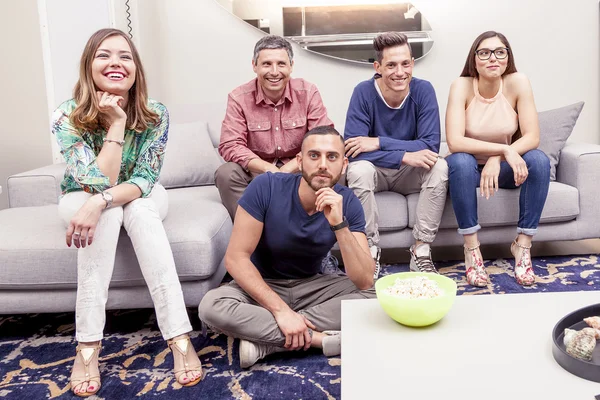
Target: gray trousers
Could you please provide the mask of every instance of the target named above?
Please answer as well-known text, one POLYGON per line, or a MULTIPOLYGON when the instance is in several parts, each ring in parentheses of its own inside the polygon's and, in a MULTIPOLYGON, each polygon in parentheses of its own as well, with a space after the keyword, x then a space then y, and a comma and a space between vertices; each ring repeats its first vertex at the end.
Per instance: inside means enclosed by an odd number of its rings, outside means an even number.
POLYGON ((361 202, 365 213, 367 238, 370 246, 379 244, 379 235, 378 226, 379 214, 374 193, 382 191, 391 191, 405 195, 413 193, 420 193, 417 205, 416 218, 413 229, 413 235, 415 239, 426 243, 432 243, 439 228, 446 200, 448 183, 448 167, 445 159, 439 158, 430 170, 403 165, 398 169, 381 168, 374 166, 371 162, 362 160, 350 162, 347 172, 347 183, 361 202))
MULTIPOLYGON (((207 292, 199 306, 199 318, 213 330, 233 337, 259 343, 281 347, 285 344, 285 338, 271 312, 261 306, 234 281, 207 292)), ((341 300, 354 299, 367 299, 376 297, 375 289, 359 290, 346 275, 324 275, 318 274, 309 278, 301 279, 264 279, 268 286, 293 310, 303 315, 314 324, 319 332, 327 330, 341 330, 341 300)))
POLYGON ((233 162, 228 162, 222 165, 215 171, 215 185, 217 186, 223 204, 226 208, 233 222, 238 205, 238 202, 247 186, 259 174, 248 172, 238 164, 233 162))

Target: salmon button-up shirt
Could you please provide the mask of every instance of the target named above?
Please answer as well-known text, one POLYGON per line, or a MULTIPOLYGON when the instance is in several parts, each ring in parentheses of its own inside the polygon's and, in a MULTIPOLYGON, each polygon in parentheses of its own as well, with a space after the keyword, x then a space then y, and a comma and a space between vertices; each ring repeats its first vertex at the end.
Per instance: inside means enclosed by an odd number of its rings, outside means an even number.
POLYGON ((280 100, 275 104, 265 96, 261 87, 256 78, 234 90, 228 96, 227 111, 222 125, 219 152, 225 161, 238 163, 246 170, 249 161, 256 158, 275 164, 278 160, 286 164, 300 152, 303 136, 309 130, 317 126, 333 126, 333 122, 327 117, 327 112, 318 90, 315 85, 299 78, 290 79, 280 100))

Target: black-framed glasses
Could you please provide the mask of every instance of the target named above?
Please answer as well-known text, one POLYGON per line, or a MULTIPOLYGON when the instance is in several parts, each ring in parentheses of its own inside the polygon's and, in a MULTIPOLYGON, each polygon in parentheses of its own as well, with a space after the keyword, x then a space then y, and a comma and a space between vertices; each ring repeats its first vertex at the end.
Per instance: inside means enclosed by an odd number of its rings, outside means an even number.
POLYGON ((508 56, 509 52, 508 48, 501 47, 493 50, 485 48, 481 49, 475 51, 475 53, 480 60, 489 60, 492 54, 493 53, 496 59, 504 59, 508 56))

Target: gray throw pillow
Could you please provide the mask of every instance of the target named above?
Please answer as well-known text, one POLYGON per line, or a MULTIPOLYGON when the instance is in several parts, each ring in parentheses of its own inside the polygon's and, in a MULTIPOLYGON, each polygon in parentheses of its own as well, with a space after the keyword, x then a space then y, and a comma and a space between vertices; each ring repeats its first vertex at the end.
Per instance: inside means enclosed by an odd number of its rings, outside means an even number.
POLYGON ((210 185, 214 184, 214 173, 221 163, 214 148, 205 122, 198 121, 190 123, 171 124, 169 128, 169 135, 164 162, 160 173, 159 182, 166 188, 186 187, 191 186, 210 185))
POLYGON ((539 149, 543 151, 549 157, 551 167, 550 178, 553 182, 556 178, 556 168, 563 148, 574 127, 585 102, 579 102, 561 108, 540 112, 538 114, 540 129, 540 142, 539 149))

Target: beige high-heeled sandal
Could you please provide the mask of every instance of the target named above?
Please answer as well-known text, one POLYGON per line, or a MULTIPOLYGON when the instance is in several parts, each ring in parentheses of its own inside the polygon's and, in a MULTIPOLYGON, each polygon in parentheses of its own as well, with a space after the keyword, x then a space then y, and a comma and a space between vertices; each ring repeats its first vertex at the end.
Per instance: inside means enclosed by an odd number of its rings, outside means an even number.
POLYGON ((487 286, 488 282, 488 276, 484 268, 483 259, 478 255, 476 250, 480 247, 479 241, 476 247, 470 248, 465 245, 464 244, 465 265, 467 282, 471 285, 477 287, 483 287, 487 286))
POLYGON ((79 397, 88 397, 97 393, 101 386, 98 362, 99 364, 98 358, 101 347, 100 342, 97 345, 91 346, 78 345, 76 349, 76 355, 70 379, 71 390, 73 394, 79 397), (88 389, 91 382, 95 382, 98 384, 96 389, 90 392, 91 391, 76 392, 75 389, 82 384, 88 382, 88 389))
POLYGON ((515 267, 514 271, 516 280, 520 285, 525 286, 532 286, 535 282, 535 276, 532 265, 531 258, 530 250, 532 246, 525 246, 518 243, 518 237, 511 243, 511 252, 515 258, 515 267), (519 259, 517 259, 516 252, 518 247, 521 249, 521 253, 519 259))
POLYGON ((202 380, 203 376, 201 363, 198 357, 193 357, 195 350, 188 335, 184 338, 176 340, 172 339, 167 341, 169 347, 173 355, 174 365, 174 371, 177 382, 186 387, 194 386, 202 380), (187 372, 199 372, 200 376, 197 378, 186 383, 181 383, 180 379, 181 375, 189 373, 187 372))

